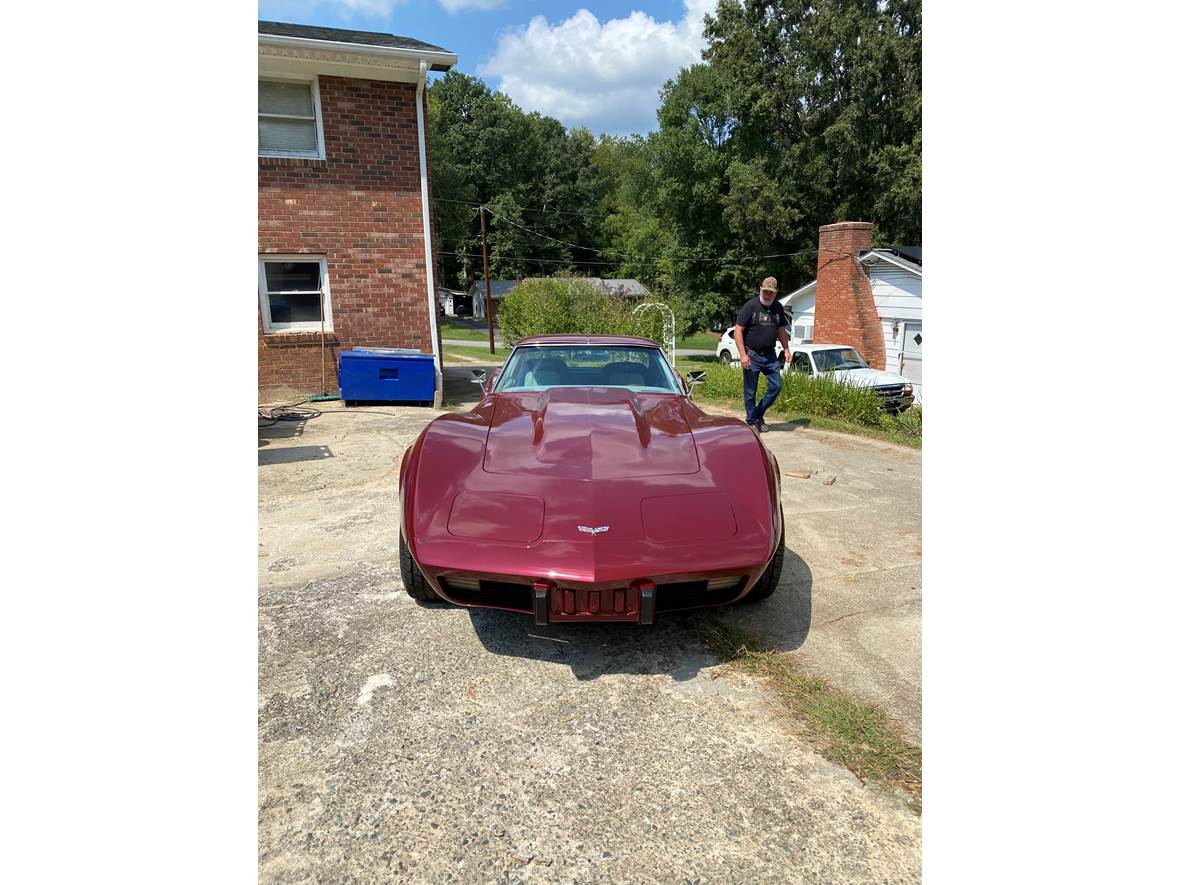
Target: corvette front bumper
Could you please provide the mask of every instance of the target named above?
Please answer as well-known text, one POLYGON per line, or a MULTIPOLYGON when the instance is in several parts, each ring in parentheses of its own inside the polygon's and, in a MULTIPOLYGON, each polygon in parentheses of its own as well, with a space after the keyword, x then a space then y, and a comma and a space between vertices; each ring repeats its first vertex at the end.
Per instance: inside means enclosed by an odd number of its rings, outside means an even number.
POLYGON ((536 624, 610 622, 651 624, 659 613, 688 609, 724 605, 738 600, 761 575, 761 568, 739 575, 711 576, 690 580, 657 580, 642 579, 618 585, 584 584, 538 579, 528 582, 519 578, 478 576, 451 571, 428 579, 444 599, 457 605, 476 608, 493 608, 530 614, 536 624))

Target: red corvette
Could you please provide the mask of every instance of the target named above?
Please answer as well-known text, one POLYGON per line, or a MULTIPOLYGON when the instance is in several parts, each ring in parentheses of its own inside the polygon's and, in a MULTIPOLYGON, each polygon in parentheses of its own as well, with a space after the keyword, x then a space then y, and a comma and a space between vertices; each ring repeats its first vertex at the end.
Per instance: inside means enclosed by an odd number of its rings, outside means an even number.
POLYGON ((400 472, 400 565, 404 588, 414 598, 529 613, 539 622, 627 621, 650 624, 658 612, 763 599, 775 591, 784 555, 778 465, 755 432, 738 419, 708 416, 691 401, 691 391, 705 373, 691 373, 687 383, 672 369, 655 341, 629 337, 544 336, 522 339, 470 413, 442 415, 430 423, 403 456, 400 472))

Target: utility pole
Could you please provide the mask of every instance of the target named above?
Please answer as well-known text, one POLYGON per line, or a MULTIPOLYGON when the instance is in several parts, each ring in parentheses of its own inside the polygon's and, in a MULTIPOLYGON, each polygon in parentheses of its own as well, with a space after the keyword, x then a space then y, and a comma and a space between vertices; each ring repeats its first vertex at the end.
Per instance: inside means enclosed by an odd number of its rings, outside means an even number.
POLYGON ((495 354, 492 308, 492 301, 489 271, 489 264, 484 209, 482 204, 479 208, 480 218, 485 289, 485 313, 488 325, 489 343, 489 354, 495 354))

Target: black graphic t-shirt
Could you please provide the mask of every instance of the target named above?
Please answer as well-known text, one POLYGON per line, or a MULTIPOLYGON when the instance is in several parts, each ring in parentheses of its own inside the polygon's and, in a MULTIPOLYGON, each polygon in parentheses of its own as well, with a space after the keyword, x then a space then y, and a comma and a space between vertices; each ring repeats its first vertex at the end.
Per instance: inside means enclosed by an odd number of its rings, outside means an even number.
POLYGON ((787 324, 785 312, 781 304, 776 299, 768 306, 763 306, 759 298, 755 297, 745 303, 738 313, 737 324, 743 327, 744 340, 747 350, 766 356, 774 356, 777 338, 777 330, 787 324))

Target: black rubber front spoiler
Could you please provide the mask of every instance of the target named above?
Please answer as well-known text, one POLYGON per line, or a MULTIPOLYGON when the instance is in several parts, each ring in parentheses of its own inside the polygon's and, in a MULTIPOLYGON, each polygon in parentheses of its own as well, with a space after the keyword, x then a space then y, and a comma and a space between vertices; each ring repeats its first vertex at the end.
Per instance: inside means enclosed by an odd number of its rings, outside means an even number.
POLYGON ((640 588, 640 624, 645 625, 650 625, 654 623, 654 614, 655 610, 654 605, 655 587, 649 584, 640 588))

